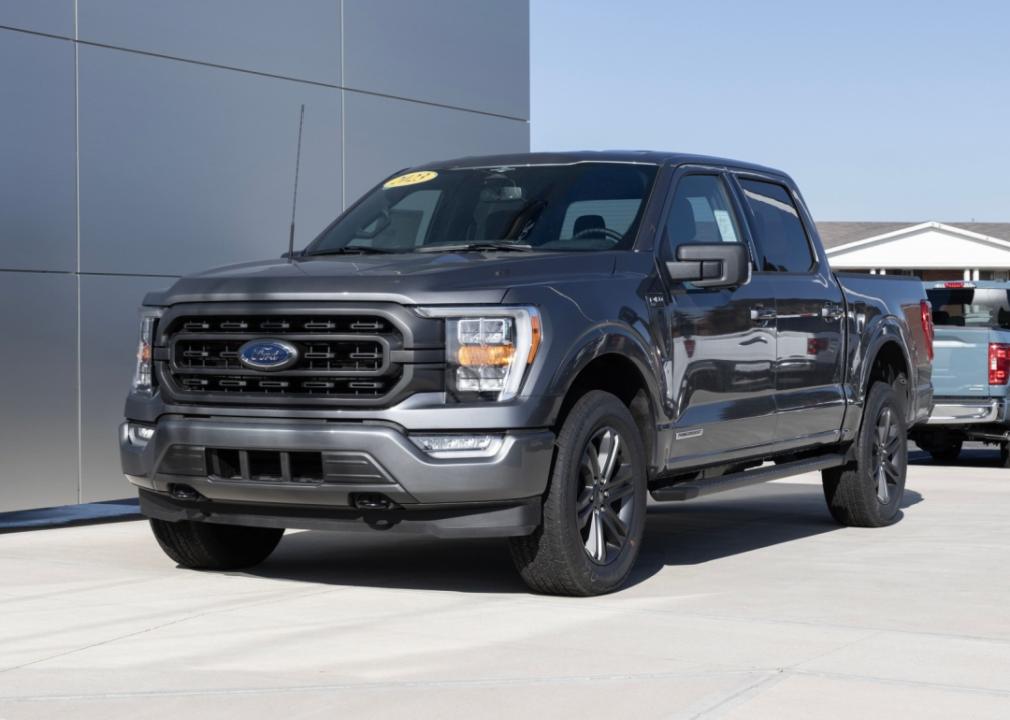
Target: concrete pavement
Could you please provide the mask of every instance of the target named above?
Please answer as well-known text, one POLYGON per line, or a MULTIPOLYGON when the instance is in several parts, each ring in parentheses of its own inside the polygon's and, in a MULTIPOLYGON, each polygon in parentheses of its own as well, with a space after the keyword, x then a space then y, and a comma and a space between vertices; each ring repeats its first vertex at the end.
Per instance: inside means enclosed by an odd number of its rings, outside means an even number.
POLYGON ((824 510, 818 477, 806 476, 690 503, 652 507, 642 559, 630 588, 610 596, 585 600, 530 596, 516 577, 502 543, 420 540, 377 534, 289 533, 273 556, 253 573, 206 574, 179 570, 160 552, 143 521, 0 534, 0 720, 31 718, 485 717, 774 718, 1010 718, 1010 471, 994 467, 994 452, 971 451, 960 466, 913 465, 903 520, 880 530, 840 529, 824 510))

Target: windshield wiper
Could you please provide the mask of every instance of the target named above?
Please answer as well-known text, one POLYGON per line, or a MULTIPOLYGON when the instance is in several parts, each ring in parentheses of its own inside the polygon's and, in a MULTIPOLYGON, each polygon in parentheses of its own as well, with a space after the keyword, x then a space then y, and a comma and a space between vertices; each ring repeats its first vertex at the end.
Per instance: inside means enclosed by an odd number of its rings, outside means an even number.
POLYGON ((308 256, 319 256, 345 254, 394 254, 400 251, 377 248, 369 246, 344 246, 324 250, 326 251, 313 252, 308 256))
POLYGON ((468 243, 433 245, 419 247, 414 251, 420 253, 449 252, 507 251, 528 252, 533 250, 532 245, 511 242, 485 241, 468 243))

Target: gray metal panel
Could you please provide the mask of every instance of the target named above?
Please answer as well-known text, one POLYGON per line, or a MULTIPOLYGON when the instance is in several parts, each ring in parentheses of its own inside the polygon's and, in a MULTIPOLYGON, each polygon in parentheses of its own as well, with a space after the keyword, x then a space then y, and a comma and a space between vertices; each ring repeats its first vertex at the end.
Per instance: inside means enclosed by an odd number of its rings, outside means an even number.
POLYGON ((338 84, 340 76, 340 0, 299 0, 295 2, 278 2, 274 0, 135 0, 78 0, 79 36, 81 40, 288 77, 338 84))
POLYGON ((75 503, 78 498, 77 365, 76 341, 77 333, 77 279, 73 274, 0 272, 0 324, 3 328, 8 350, 0 354, 0 490, 0 512, 75 503))
POLYGON ((344 87, 445 104, 526 119, 529 115, 529 6, 528 1, 472 0, 344 0, 344 87))
POLYGON ((83 503, 134 496, 135 492, 123 476, 120 465, 117 430, 123 418, 123 407, 134 369, 138 334, 138 308, 146 292, 163 288, 172 282, 168 279, 83 275, 81 279, 81 494, 83 503))
POLYGON ((346 198, 348 205, 386 175, 406 166, 471 154, 523 152, 529 149, 529 125, 525 122, 347 91, 345 95, 345 168, 346 198))
POLYGON ((1 0, 0 5, 0 25, 8 26, 31 31, 73 37, 74 33, 74 0, 1 0))
POLYGON ((286 249, 290 219, 300 102, 306 105, 298 204, 298 246, 310 240, 340 210, 340 90, 102 48, 80 47, 80 226, 82 271, 133 274, 180 274, 238 261, 277 256, 286 249))
POLYGON ((2 89, 0 119, 0 269, 73 270, 76 264, 75 130, 75 84, 74 47, 73 42, 0 29, 0 85, 2 89))

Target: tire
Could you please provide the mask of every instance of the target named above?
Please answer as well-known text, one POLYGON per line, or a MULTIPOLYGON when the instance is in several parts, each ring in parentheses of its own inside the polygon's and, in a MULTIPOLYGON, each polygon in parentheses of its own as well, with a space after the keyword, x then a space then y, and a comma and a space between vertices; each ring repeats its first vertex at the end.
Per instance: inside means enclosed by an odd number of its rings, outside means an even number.
POLYGON ((510 539, 509 544, 513 560, 522 578, 533 591, 551 595, 588 596, 613 592, 625 583, 637 559, 645 524, 647 487, 646 456, 639 429, 627 407, 613 394, 592 390, 577 401, 566 418, 558 435, 556 455, 544 501, 542 523, 531 535, 510 539))
POLYGON ((893 386, 884 382, 876 382, 870 387, 855 448, 856 459, 846 465, 821 471, 825 498, 831 514, 841 525, 863 527, 881 527, 893 523, 898 517, 905 485, 907 466, 907 430, 905 422, 904 405, 893 386), (878 442, 882 437, 885 441, 882 445, 878 442))
POLYGON ((262 528, 184 521, 178 522, 151 519, 150 524, 155 537, 165 554, 182 567, 199 570, 235 570, 248 568, 258 564, 267 558, 276 547, 284 533, 284 529, 262 528))
POLYGON ((999 466, 1003 468, 1010 468, 1010 444, 1005 442, 1000 444, 1000 461, 999 466))
POLYGON ((963 442, 962 440, 955 440, 941 446, 929 446, 924 448, 937 463, 947 464, 956 462, 961 453, 963 442))

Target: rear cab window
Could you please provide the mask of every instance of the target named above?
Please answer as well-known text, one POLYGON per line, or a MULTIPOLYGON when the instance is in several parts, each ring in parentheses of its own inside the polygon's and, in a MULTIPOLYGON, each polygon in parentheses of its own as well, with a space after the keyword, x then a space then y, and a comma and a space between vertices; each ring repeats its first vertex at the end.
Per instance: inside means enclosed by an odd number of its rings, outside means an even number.
POLYGON ((758 254, 757 270, 767 272, 807 273, 814 269, 815 260, 808 237, 801 221, 799 212, 787 188, 777 183, 744 178, 738 178, 751 214, 754 239, 758 254))
POLYGON ((1010 330, 1010 290, 1004 287, 998 288, 987 288, 951 283, 950 286, 928 289, 927 295, 932 307, 933 325, 944 327, 975 327, 995 329, 1010 330))

